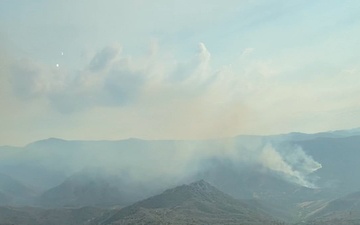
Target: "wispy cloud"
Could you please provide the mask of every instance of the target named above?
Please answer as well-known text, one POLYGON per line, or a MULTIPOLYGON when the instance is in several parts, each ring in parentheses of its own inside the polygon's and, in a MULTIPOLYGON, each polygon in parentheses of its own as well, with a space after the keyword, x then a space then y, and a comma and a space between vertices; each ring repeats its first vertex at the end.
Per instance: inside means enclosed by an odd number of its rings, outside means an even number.
MULTIPOLYGON (((333 110, 349 107, 356 107, 356 103, 349 97, 359 92, 356 82, 356 69, 351 73, 341 72, 337 75, 326 76, 310 83, 306 80, 294 83, 286 78, 287 69, 275 61, 253 59, 244 64, 241 70, 229 65, 218 68, 213 67, 211 54, 204 43, 199 43, 198 51, 190 60, 181 61, 163 54, 159 49, 134 57, 122 53, 120 45, 109 46, 98 51, 81 70, 75 71, 31 60, 14 60, 6 66, 11 89, 17 99, 17 104, 33 103, 70 117, 81 117, 77 130, 99 128, 99 120, 93 128, 87 122, 97 114, 107 115, 103 122, 103 132, 107 129, 112 130, 109 138, 123 137, 164 138, 176 139, 224 137, 249 132, 278 132, 299 126, 309 116, 328 114, 333 110), (342 96, 347 96, 348 101, 332 101, 342 96), (129 126, 133 127, 127 132, 122 129, 129 126)), ((318 127, 321 121, 311 127, 318 127)), ((68 124, 68 130, 73 126, 68 124)))
POLYGON ((180 1, 169 3, 122 2, 114 1, 104 5, 90 0, 86 11, 80 2, 48 2, 40 3, 46 14, 30 14, 36 5, 20 6, 10 2, 2 2, 0 27, 7 40, 2 41, 1 52, 1 91, 1 122, 7 126, 2 130, 0 143, 23 143, 50 136, 87 139, 110 139, 132 137, 163 139, 203 138, 231 136, 241 133, 276 133, 296 130, 314 132, 319 130, 349 128, 357 125, 359 104, 354 97, 360 94, 358 82, 359 71, 358 60, 359 18, 355 14, 358 3, 342 2, 323 2, 309 3, 301 1, 288 2, 274 1, 229 1, 222 2, 212 1, 205 5, 200 1, 193 2, 191 7, 180 1), (149 51, 143 48, 149 40, 154 40, 149 51), (6 13, 6 9, 15 10, 13 14, 6 13), (48 121, 49 126, 42 125, 42 120, 48 121), (123 46, 109 43, 120 41, 123 46), (105 9, 98 11, 99 4, 105 9), (149 7, 138 7, 142 4, 149 7))

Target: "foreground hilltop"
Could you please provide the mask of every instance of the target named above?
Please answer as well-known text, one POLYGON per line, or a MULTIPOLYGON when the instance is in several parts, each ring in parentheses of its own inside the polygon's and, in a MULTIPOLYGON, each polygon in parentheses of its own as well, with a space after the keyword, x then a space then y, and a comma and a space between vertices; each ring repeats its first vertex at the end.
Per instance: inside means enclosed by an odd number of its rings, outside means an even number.
POLYGON ((262 224, 281 224, 261 210, 244 202, 235 199, 219 190, 205 181, 201 180, 190 184, 180 186, 167 190, 161 194, 149 198, 122 209, 105 218, 101 218, 92 223, 105 225, 112 224, 175 224, 173 225, 182 224, 247 224, 251 225, 262 224))

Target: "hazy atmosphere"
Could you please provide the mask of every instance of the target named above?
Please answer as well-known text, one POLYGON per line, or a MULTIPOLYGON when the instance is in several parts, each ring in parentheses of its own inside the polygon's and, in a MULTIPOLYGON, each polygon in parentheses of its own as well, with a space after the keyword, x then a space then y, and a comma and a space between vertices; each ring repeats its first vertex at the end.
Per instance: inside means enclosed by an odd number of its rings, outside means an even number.
POLYGON ((321 131, 353 128, 360 125, 360 102, 356 96, 360 96, 359 62, 360 52, 360 3, 353 1, 280 1, 276 0, 238 1, 140 1, 104 1, 86 0, 70 1, 20 0, 12 1, 2 0, 0 4, 0 145, 10 145, 21 146, 37 140, 52 137, 76 140, 116 140, 129 138, 156 139, 204 139, 230 137, 242 134, 275 134, 296 131, 312 133, 321 131))
POLYGON ((360 152, 360 1, 341 0, 194 0, 190 1, 140 0, 0 0, 0 225, 200 225, 360 225, 360 181, 358 177, 360 152))

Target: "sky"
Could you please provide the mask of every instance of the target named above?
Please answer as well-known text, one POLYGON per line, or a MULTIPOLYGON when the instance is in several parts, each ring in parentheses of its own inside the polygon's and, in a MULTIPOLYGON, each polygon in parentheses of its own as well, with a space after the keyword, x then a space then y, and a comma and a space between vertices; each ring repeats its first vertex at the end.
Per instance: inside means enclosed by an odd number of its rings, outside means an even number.
POLYGON ((312 133, 322 131, 360 127, 360 64, 360 2, 347 0, 291 0, 226 0, 220 1, 210 0, 174 1, 156 0, 152 1, 136 0, 69 0, 57 1, 35 0, 0 0, 0 145, 24 145, 36 140, 54 137, 66 139, 105 140, 133 138, 154 139, 204 139, 228 137, 243 134, 275 134, 295 131, 312 133))

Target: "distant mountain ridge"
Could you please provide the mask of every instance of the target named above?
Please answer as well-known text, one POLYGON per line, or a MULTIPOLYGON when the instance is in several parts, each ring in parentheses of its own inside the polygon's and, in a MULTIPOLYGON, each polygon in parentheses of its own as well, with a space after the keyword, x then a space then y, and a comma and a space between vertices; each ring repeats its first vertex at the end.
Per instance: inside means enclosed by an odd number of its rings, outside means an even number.
MULTIPOLYGON (((314 133, 294 132, 278 134, 264 135, 237 135, 233 137, 223 138, 219 139, 246 138, 265 138, 276 139, 280 138, 285 139, 289 141, 300 141, 313 139, 321 137, 328 138, 334 138, 355 136, 360 135, 360 128, 351 128, 353 129, 336 130, 321 132, 314 133)), ((169 139, 149 140, 137 138, 131 138, 115 140, 68 140, 60 138, 54 137, 49 137, 49 138, 33 141, 22 147, 17 147, 6 145, 0 147, 0 148, 17 149, 25 147, 29 147, 43 145, 53 144, 60 143, 58 144, 75 143, 79 144, 84 143, 108 143, 131 142, 142 142, 140 141, 146 142, 153 141, 158 142, 171 141, 175 141, 169 139)), ((220 140, 215 138, 216 139, 207 139, 210 140, 220 140)), ((175 140, 178 141, 188 141, 186 140, 175 140)))

